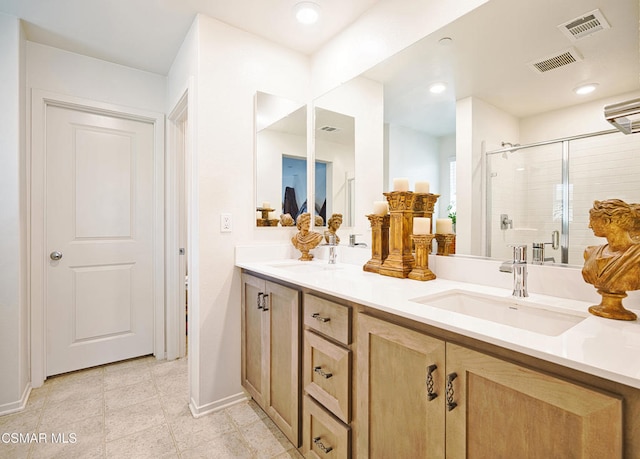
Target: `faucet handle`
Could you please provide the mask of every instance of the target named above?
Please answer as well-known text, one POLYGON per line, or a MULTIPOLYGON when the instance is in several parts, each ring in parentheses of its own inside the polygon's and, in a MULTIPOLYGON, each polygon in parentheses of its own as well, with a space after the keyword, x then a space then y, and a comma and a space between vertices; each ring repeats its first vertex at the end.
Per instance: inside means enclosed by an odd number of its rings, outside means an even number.
POLYGON ((527 259, 527 245, 525 244, 517 244, 515 245, 510 245, 513 249, 513 262, 516 263, 526 263, 527 259))

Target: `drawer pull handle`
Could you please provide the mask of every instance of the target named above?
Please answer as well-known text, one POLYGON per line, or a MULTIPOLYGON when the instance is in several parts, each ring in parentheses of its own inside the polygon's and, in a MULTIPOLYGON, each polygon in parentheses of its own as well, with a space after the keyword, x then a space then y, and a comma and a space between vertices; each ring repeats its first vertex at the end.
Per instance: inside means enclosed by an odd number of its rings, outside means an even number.
POLYGON ((454 371, 454 373, 450 373, 447 377, 446 398, 447 406, 447 410, 450 411, 457 407, 457 403, 453 401, 454 391, 452 383, 457 377, 457 375, 454 371))
POLYGON ((314 444, 321 450, 326 454, 327 454, 333 450, 334 449, 330 446, 325 446, 321 441, 321 437, 315 437, 313 440, 314 444))
POLYGON ((314 318, 319 321, 325 323, 330 321, 330 318, 328 317, 322 317, 321 318, 320 313, 313 313, 312 316, 312 318, 314 318))
POLYGON ((433 400, 439 395, 433 391, 434 387, 433 375, 431 374, 437 369, 437 365, 433 364, 427 367, 427 377, 426 381, 427 391, 427 397, 429 401, 433 400))
POLYGON ((263 292, 259 292, 257 296, 257 309, 263 309, 263 297, 264 293, 263 292))
POLYGON ((332 373, 328 373, 324 372, 320 366, 316 366, 315 368, 314 366, 314 372, 315 372, 322 376, 323 378, 328 379, 332 377, 333 375, 332 373))
POLYGON ((263 311, 268 311, 269 309, 267 306, 267 299, 269 296, 270 295, 265 293, 262 297, 262 307, 263 311))

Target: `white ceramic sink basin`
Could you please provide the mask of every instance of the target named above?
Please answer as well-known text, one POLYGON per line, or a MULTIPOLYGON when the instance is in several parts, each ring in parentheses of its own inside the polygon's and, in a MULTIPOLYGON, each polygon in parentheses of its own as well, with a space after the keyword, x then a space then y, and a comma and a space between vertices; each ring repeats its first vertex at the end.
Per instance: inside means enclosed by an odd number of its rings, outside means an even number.
POLYGON ((575 311, 559 311, 545 305, 522 300, 512 297, 504 297, 487 295, 457 290, 450 291, 414 299, 412 301, 458 313, 550 336, 558 336, 585 319, 589 314, 575 311))
POLYGON ((323 262, 288 261, 290 262, 279 262, 270 264, 271 267, 301 274, 310 273, 316 273, 340 269, 340 267, 334 264, 329 264, 325 262, 323 262))

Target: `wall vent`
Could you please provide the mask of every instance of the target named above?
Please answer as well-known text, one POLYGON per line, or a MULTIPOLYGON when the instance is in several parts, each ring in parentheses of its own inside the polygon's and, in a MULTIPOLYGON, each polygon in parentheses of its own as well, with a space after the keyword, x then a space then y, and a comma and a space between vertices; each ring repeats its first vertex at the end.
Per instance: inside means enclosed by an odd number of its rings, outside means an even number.
POLYGON ((563 52, 542 58, 529 63, 528 65, 541 74, 582 60, 582 57, 578 51, 574 48, 569 48, 563 52))
POLYGON ((566 35, 571 41, 576 41, 582 38, 592 35, 597 32, 610 28, 610 26, 600 11, 601 10, 596 9, 577 18, 573 19, 558 26, 562 33, 566 35))

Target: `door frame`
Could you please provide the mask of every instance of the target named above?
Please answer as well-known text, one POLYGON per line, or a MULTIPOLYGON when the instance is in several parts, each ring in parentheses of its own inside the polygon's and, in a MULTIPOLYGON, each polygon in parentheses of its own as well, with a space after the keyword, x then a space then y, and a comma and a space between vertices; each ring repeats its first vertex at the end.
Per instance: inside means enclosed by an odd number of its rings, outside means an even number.
MULTIPOLYGON (((185 357, 187 353, 186 339, 185 294, 188 290, 189 305, 192 310, 191 279, 186 289, 184 282, 184 263, 180 260, 183 256, 187 256, 187 264, 190 264, 189 217, 189 202, 190 176, 187 172, 191 159, 191 146, 193 142, 193 115, 190 103, 190 94, 193 90, 191 80, 167 117, 166 176, 165 180, 166 194, 166 303, 166 358, 170 360, 185 357), (186 253, 181 255, 178 250, 186 246, 186 253), (183 202, 177 200, 182 196, 183 202), (183 128, 186 120, 186 129, 183 128)), ((188 265, 187 270, 191 272, 188 265)))
POLYGON ((46 155, 46 112, 48 106, 55 106, 149 123, 154 126, 154 170, 153 175, 154 197, 153 204, 153 299, 154 321, 154 354, 157 359, 165 359, 165 322, 164 265, 165 261, 164 244, 164 130, 165 114, 144 110, 36 89, 32 89, 31 98, 31 119, 30 152, 27 166, 30 173, 28 179, 28 230, 29 252, 27 270, 29 274, 30 341, 31 347, 30 352, 31 387, 40 387, 46 378, 46 314, 45 303, 46 281, 46 230, 45 223, 46 155))

